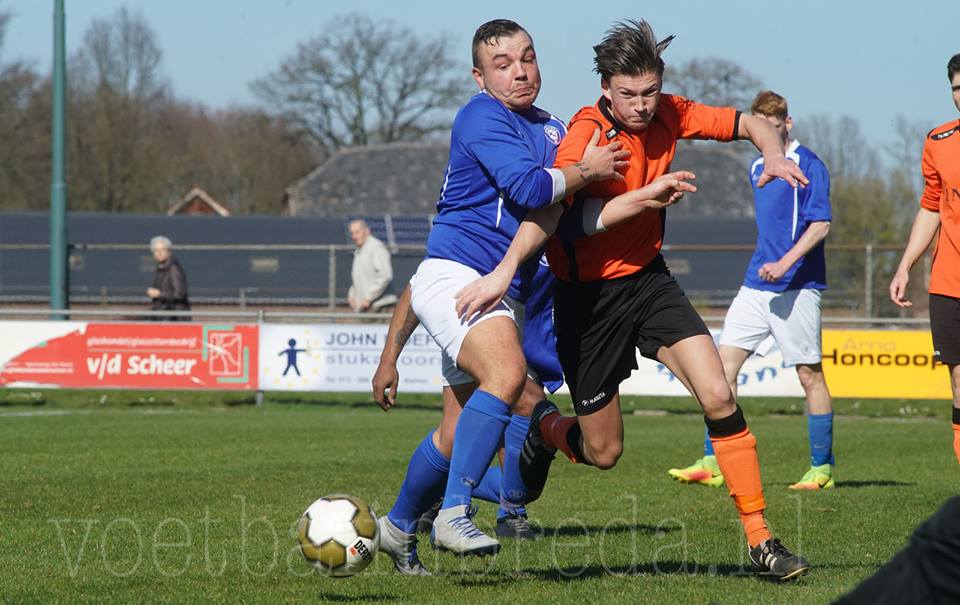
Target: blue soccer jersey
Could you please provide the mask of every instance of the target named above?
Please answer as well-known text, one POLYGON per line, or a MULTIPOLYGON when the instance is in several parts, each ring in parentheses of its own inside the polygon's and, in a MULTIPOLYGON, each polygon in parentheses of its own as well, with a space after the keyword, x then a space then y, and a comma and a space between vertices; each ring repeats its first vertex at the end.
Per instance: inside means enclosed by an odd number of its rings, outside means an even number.
MULTIPOLYGON (((549 113, 535 107, 519 112, 513 111, 494 98, 481 91, 458 112, 452 128, 449 160, 437 209, 438 213, 427 241, 426 257, 456 261, 486 275, 500 263, 528 209, 545 207, 563 194, 562 174, 552 169, 558 144, 565 133, 565 125, 549 113)), ((518 300, 524 300, 518 271, 508 294, 518 300)))
POLYGON ((758 275, 759 268, 766 263, 779 261, 797 242, 812 222, 831 221, 829 174, 825 165, 811 150, 793 141, 786 151, 786 157, 797 163, 809 180, 809 186, 796 188, 779 178, 758 189, 757 182, 763 170, 763 158, 758 158, 750 168, 750 177, 754 195, 756 220, 758 231, 756 248, 746 272, 744 285, 750 288, 768 291, 808 288, 826 289, 826 273, 823 240, 819 243, 789 269, 779 281, 772 283, 764 282, 758 275))
POLYGON ((528 366, 536 372, 540 381, 552 394, 563 384, 563 372, 558 358, 553 318, 553 301, 555 278, 549 266, 545 255, 541 255, 540 262, 525 267, 522 272, 527 295, 524 311, 524 322, 522 334, 522 347, 528 366))

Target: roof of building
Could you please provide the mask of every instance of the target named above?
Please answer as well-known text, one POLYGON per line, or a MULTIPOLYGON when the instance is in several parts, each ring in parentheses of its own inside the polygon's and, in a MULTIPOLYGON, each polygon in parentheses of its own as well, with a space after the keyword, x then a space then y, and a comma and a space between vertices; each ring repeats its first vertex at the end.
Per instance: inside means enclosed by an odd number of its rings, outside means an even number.
POLYGON ((199 186, 194 186, 174 202, 167 210, 167 216, 173 216, 179 214, 184 214, 190 212, 185 212, 192 203, 198 203, 208 207, 212 210, 212 213, 220 216, 229 216, 230 212, 227 208, 216 200, 199 186))
MULTIPOLYGON (((301 216, 359 216, 379 214, 401 215, 434 213, 448 159, 449 147, 444 143, 393 143, 342 149, 287 190, 285 200, 285 214, 301 216)), ((671 208, 671 216, 697 217, 749 218, 753 216, 752 194, 747 177, 747 162, 738 150, 715 144, 683 144, 679 147, 673 169, 688 169, 697 174, 698 191, 671 208)))

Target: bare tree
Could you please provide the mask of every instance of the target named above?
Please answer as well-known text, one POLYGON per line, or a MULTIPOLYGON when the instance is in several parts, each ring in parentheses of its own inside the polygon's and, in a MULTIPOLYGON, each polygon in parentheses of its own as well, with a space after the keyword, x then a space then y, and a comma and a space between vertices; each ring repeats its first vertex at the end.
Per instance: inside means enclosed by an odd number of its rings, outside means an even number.
POLYGON ((162 54, 153 31, 142 15, 122 7, 110 17, 95 19, 85 33, 83 45, 71 67, 71 76, 78 88, 87 92, 97 91, 143 102, 154 101, 166 94, 167 86, 160 73, 162 54))
POLYGON ((49 140, 46 127, 49 123, 49 113, 38 117, 31 110, 31 105, 40 92, 40 77, 26 64, 19 61, 4 61, 2 54, 4 39, 11 17, 9 12, 0 12, 0 142, 0 199, 0 209, 27 208, 32 197, 43 196, 49 182, 49 140))
POLYGON ((676 67, 667 67, 664 77, 666 90, 702 103, 718 106, 731 106, 746 111, 761 86, 761 81, 736 62, 720 58, 707 57, 690 59, 676 67))
POLYGON ((432 36, 358 14, 336 16, 322 28, 325 33, 299 44, 296 51, 273 72, 251 84, 251 88, 271 112, 278 113, 297 125, 313 139, 325 155, 344 146, 419 140, 450 127, 453 111, 469 93, 470 83, 466 70, 452 57, 461 55, 447 36, 432 36))
POLYGON ((794 136, 799 139, 822 159, 828 168, 833 181, 848 179, 860 179, 870 176, 880 176, 880 159, 875 149, 868 143, 856 118, 846 115, 834 117, 821 114, 815 114, 798 123, 794 131, 794 136))

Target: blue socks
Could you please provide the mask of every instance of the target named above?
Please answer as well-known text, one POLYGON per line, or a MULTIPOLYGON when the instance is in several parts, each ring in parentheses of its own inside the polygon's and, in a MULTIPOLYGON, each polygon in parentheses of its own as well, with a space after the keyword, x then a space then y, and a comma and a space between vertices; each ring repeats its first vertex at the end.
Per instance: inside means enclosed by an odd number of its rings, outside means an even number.
POLYGON ((832 451, 832 437, 833 413, 826 414, 808 414, 808 432, 811 456, 811 465, 818 466, 829 463, 834 464, 834 457, 832 451))
POLYGON ((709 437, 709 431, 705 426, 704 439, 704 449, 703 447, 704 456, 715 456, 712 442, 709 437))
POLYGON ((498 519, 504 518, 509 514, 519 515, 525 513, 523 505, 527 498, 526 487, 520 476, 519 469, 519 461, 521 449, 529 428, 530 418, 525 416, 513 415, 510 420, 504 432, 504 452, 503 475, 500 492, 500 508, 497 514, 498 519))
POLYGON ((488 467, 480 482, 473 491, 473 496, 491 503, 499 504, 500 500, 500 488, 502 480, 502 471, 498 463, 488 467))
POLYGON ((407 533, 413 533, 420 517, 442 497, 450 466, 450 461, 435 446, 432 439, 434 431, 431 431, 415 450, 409 462, 404 480, 394 505, 388 513, 388 519, 397 527, 407 533))
POLYGON ((453 453, 444 496, 443 509, 470 504, 472 492, 479 484, 490 466, 490 462, 498 447, 507 425, 510 421, 510 408, 505 402, 487 392, 477 389, 467 402, 461 413, 455 430, 453 453))

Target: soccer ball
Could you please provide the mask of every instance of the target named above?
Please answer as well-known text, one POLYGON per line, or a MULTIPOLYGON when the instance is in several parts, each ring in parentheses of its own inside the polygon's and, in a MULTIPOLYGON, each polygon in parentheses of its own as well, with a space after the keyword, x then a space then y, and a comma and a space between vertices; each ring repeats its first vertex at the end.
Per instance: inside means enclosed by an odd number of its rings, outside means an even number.
POLYGON ((379 548, 379 526, 373 510, 362 500, 351 495, 333 494, 321 498, 312 503, 303 514, 298 523, 297 532, 300 549, 306 560, 324 575, 332 577, 349 577, 361 572, 372 562, 379 548))

